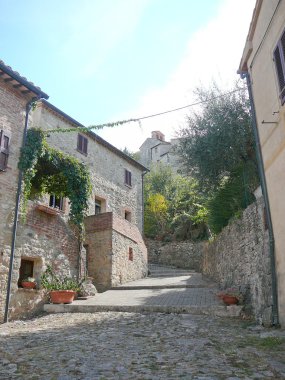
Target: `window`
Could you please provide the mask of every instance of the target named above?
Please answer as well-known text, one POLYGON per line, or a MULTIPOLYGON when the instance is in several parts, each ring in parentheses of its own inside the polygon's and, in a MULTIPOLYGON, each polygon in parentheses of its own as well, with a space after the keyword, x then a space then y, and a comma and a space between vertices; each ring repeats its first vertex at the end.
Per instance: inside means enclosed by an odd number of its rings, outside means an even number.
POLYGON ((279 89, 280 93, 279 95, 281 100, 281 102, 282 106, 285 102, 285 31, 284 31, 275 49, 274 54, 274 59, 276 70, 279 85, 279 89))
POLYGON ((100 213, 105 213, 106 211, 107 204, 106 203, 106 199, 100 198, 102 197, 95 196, 95 215, 102 214, 100 213))
POLYGON ((133 261, 133 248, 131 247, 129 247, 129 260, 132 261, 133 261))
POLYGON ((125 209, 125 213, 124 217, 125 215, 125 220, 129 221, 130 223, 131 221, 131 212, 126 210, 125 209))
POLYGON ((59 210, 63 210, 63 197, 58 197, 54 195, 50 195, 49 206, 54 208, 58 208, 59 210))
POLYGON ((34 261, 25 259, 21 259, 19 274, 18 286, 22 286, 21 285, 22 280, 28 277, 35 277, 33 276, 34 272, 34 261))
POLYGON ((79 152, 84 154, 87 155, 87 153, 88 139, 86 137, 80 134, 78 134, 77 147, 77 149, 79 152))
POLYGON ((132 173, 126 169, 125 170, 125 184, 131 187, 132 185, 132 173))
POLYGON ((102 204, 101 200, 97 199, 95 199, 95 215, 97 215, 101 213, 102 211, 102 204))
POLYGON ((9 151, 10 135, 3 130, 0 130, 0 171, 4 171, 7 167, 8 161, 9 151))

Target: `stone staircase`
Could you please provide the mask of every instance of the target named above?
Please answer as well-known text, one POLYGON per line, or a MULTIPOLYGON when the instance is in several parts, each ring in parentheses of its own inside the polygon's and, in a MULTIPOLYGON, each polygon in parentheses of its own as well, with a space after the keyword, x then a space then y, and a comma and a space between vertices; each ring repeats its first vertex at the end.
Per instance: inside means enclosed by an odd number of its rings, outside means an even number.
POLYGON ((44 305, 44 311, 51 313, 74 312, 82 312, 86 313, 115 311, 122 312, 131 312, 152 313, 156 312, 171 313, 208 314, 222 316, 238 316, 241 310, 240 306, 232 307, 227 307, 220 301, 216 295, 218 290, 216 284, 202 277, 202 275, 193 271, 155 265, 149 265, 149 269, 150 275, 146 278, 130 282, 117 287, 84 300, 77 300, 70 304, 59 304, 61 305, 48 304, 44 305))

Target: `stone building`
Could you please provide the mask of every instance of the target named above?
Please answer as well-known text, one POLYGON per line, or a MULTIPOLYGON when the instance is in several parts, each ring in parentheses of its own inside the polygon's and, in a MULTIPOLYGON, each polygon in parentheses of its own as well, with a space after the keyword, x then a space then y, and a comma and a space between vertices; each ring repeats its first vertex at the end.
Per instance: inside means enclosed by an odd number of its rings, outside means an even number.
POLYGON ((285 1, 273 0, 269 1, 257 0, 253 14, 239 69, 239 73, 248 79, 248 87, 252 91, 256 116, 257 132, 257 137, 260 141, 262 159, 265 175, 265 181, 267 185, 269 204, 275 241, 275 259, 272 264, 276 267, 279 317, 281 325, 285 327, 285 229, 284 225, 285 209, 284 193, 285 183, 285 1))
MULTIPOLYGON (((143 215, 142 183, 146 168, 92 132, 75 131, 67 133, 50 133, 47 139, 49 145, 70 155, 85 163, 90 173, 92 185, 92 193, 89 203, 84 250, 80 250, 76 234, 68 221, 69 205, 68 200, 49 194, 37 201, 29 201, 26 221, 18 220, 16 236, 11 286, 9 317, 13 318, 28 314, 40 307, 43 302, 43 290, 29 290, 21 288, 21 280, 27 276, 35 277, 38 283, 41 275, 48 265, 52 265, 55 270, 63 275, 72 276, 87 274, 93 278, 96 286, 101 291, 125 282, 143 277, 147 274, 147 251, 142 237, 143 215)), ((13 233, 15 204, 19 173, 17 166, 24 132, 26 109, 26 104, 33 98, 38 98, 36 108, 29 112, 28 127, 39 127, 44 130, 63 128, 78 128, 82 125, 47 101, 48 96, 8 67, 1 63, 0 70, 0 99, 1 105, 0 114, 1 130, 0 215, 0 266, 1 273, 0 294, 0 313, 1 319, 4 312, 13 233)))
POLYGON ((179 143, 179 139, 173 139, 169 142, 165 141, 165 136, 162 132, 158 131, 152 131, 151 138, 147 138, 141 146, 140 149, 140 162, 149 169, 153 165, 159 162, 170 166, 176 171, 180 170, 179 156, 175 153, 175 148, 179 143))

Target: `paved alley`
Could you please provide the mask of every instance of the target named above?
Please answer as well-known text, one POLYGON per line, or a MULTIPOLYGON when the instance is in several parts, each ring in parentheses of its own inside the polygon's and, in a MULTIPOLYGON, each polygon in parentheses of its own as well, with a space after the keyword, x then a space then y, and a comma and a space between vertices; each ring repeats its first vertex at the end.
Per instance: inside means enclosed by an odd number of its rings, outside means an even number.
POLYGON ((46 310, 56 314, 44 314, 34 319, 12 322, 0 326, 0 380, 7 380, 175 380, 179 379, 194 380, 285 379, 285 332, 255 326, 252 322, 244 321, 234 318, 224 318, 214 315, 226 309, 216 297, 216 285, 202 278, 199 273, 152 266, 150 277, 132 282, 83 301, 77 301, 70 305, 47 305, 46 310))
POLYGON ((192 380, 285 379, 284 335, 278 330, 269 330, 252 326, 248 323, 233 319, 185 314, 138 313, 102 312, 103 313, 84 314, 73 313, 46 315, 33 320, 13 322, 0 326, 0 378, 4 380, 115 380, 123 379, 174 380, 180 379, 192 380))

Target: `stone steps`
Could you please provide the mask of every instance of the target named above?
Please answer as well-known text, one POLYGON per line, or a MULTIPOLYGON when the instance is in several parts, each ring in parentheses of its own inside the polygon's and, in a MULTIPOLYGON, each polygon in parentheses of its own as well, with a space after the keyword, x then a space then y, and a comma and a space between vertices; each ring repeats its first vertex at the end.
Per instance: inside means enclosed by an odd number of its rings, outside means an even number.
POLYGON ((109 290, 133 290, 152 289, 173 289, 192 288, 209 288, 209 285, 203 284, 192 285, 190 284, 181 285, 177 284, 172 284, 174 285, 147 285, 127 286, 121 285, 118 287, 114 287, 109 290))
POLYGON ((77 300, 70 304, 48 304, 44 305, 44 311, 51 313, 79 313, 114 312, 156 313, 174 313, 197 314, 204 314, 220 316, 238 316, 242 307, 227 307, 216 296, 217 291, 216 284, 204 279, 201 274, 194 271, 188 271, 152 265, 150 269, 152 272, 152 276, 121 285, 102 293, 98 293, 95 297, 90 297, 86 300, 77 300))
POLYGON ((50 313, 80 313, 109 312, 124 312, 147 313, 165 313, 188 314, 197 314, 218 315, 222 315, 225 311, 225 307, 221 305, 221 306, 204 307, 194 306, 175 306, 153 305, 85 305, 73 304, 62 304, 58 305, 52 304, 44 304, 44 311, 50 313))

